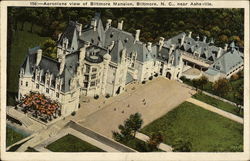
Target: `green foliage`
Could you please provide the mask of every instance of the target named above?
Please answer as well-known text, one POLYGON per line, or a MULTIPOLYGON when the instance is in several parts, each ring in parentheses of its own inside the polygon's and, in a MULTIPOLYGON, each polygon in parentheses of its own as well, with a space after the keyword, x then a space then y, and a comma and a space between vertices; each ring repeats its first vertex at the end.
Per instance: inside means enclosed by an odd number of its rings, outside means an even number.
POLYGON ((42 52, 43 50, 43 55, 47 56, 53 59, 56 59, 57 52, 56 43, 55 41, 51 39, 48 39, 44 41, 41 46, 42 52))
POLYGON ((6 145, 7 147, 25 138, 25 136, 17 132, 11 128, 9 127, 7 127, 6 130, 6 145))
POLYGON ((177 152, 190 152, 192 148, 192 143, 189 141, 185 139, 181 138, 177 138, 174 142, 173 147, 174 150, 172 151, 177 152))
POLYGON ((104 152, 103 150, 96 147, 74 136, 70 134, 69 134, 65 136, 48 145, 49 146, 45 147, 54 152, 104 152))
POLYGON ((201 101, 218 108, 231 113, 237 115, 241 117, 243 117, 243 114, 236 111, 238 110, 236 106, 228 103, 209 96, 203 93, 198 93, 192 96, 192 97, 196 99, 201 101))
POLYGON ((124 121, 123 125, 119 125, 118 129, 119 127, 120 132, 117 132, 113 131, 113 138, 117 141, 125 143, 126 142, 134 138, 137 131, 141 128, 143 121, 141 118, 141 114, 137 113, 134 114, 130 115, 130 117, 124 121))
POLYGON ((161 131, 163 136, 163 142, 169 145, 173 146, 175 141, 179 138, 185 139, 189 141, 192 145, 191 152, 209 152, 230 151, 230 147, 237 145, 243 145, 243 125, 223 117, 215 113, 206 110, 189 102, 185 102, 180 105, 160 118, 156 120, 142 129, 141 132, 149 136, 154 132, 161 131))
POLYGON ((216 95, 221 96, 225 96, 227 92, 229 92, 231 89, 229 83, 229 82, 226 78, 222 78, 214 82, 213 87, 214 92, 215 90, 216 95))
POLYGON ((243 48, 244 32, 244 9, 186 9, 182 8, 176 9, 177 8, 158 9, 150 8, 146 9, 136 8, 116 8, 112 9, 100 8, 90 9, 84 8, 56 8, 52 7, 46 8, 23 8, 10 8, 9 15, 13 16, 14 24, 17 20, 23 23, 28 22, 41 26, 43 31, 41 34, 48 36, 53 36, 52 38, 56 41, 58 33, 63 32, 65 26, 69 20, 77 21, 83 24, 83 26, 88 25, 95 12, 100 12, 102 15, 103 25, 108 18, 113 19, 113 25, 116 26, 118 20, 124 20, 124 29, 134 33, 136 29, 142 29, 140 39, 145 42, 148 41, 157 42, 159 37, 162 36, 168 38, 172 37, 181 32, 188 31, 195 31, 194 36, 201 35, 207 36, 209 38, 214 37, 216 45, 222 45, 225 43, 229 43, 230 40, 235 40, 243 48))
POLYGON ((162 141, 163 143, 163 136, 161 132, 157 132, 153 133, 150 137, 150 138, 147 143, 148 143, 149 149, 151 149, 151 151, 158 148, 159 145, 162 141))

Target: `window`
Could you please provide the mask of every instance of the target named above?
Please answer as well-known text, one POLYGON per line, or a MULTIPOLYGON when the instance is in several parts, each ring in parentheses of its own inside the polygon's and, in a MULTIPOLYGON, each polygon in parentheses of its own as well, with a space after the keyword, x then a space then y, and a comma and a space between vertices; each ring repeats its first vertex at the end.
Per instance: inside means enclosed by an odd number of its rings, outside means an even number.
POLYGON ((39 89, 39 84, 36 84, 36 88, 39 89))
POLYGON ((84 82, 84 88, 87 88, 88 86, 88 82, 84 82))
POLYGON ((26 82, 26 87, 28 87, 28 82, 26 82))
POLYGON ((86 65, 86 72, 89 73, 90 71, 90 66, 88 65, 86 65))
POLYGON ((39 74, 37 77, 37 80, 41 80, 39 78, 39 74))
POLYGON ((95 82, 91 82, 90 86, 93 87, 91 86, 95 86, 95 82))
POLYGON ((89 76, 87 75, 86 74, 84 78, 86 78, 83 80, 89 80, 89 76))
POLYGON ((23 81, 21 81, 21 85, 23 85, 23 81))
POLYGON ((60 89, 60 85, 58 83, 57 88, 59 91, 60 89))
POLYGON ((97 70, 97 68, 92 68, 92 72, 96 72, 97 70))
POLYGON ((59 93, 57 91, 56 96, 58 99, 59 97, 59 93))
POLYGON ((46 93, 49 93, 49 88, 46 88, 46 93))
POLYGON ((50 81, 48 79, 47 81, 47 85, 50 85, 50 81))
POLYGON ((96 74, 92 74, 94 75, 91 75, 91 79, 95 79, 96 78, 96 74))

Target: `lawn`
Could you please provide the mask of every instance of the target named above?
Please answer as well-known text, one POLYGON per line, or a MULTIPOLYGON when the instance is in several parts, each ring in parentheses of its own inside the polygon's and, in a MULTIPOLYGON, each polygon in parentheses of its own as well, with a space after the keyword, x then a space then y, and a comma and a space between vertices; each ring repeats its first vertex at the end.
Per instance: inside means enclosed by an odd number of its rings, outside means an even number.
MULTIPOLYGON (((240 79, 234 80, 229 79, 229 85, 231 89, 231 91, 226 93, 226 95, 222 96, 223 98, 233 102, 237 102, 234 97, 236 92, 237 92, 238 88, 244 84, 244 78, 242 77, 238 78, 240 79)), ((216 95, 215 91, 213 89, 213 84, 212 82, 208 82, 204 87, 203 90, 209 93, 216 95)), ((193 86, 192 80, 181 77, 183 78, 181 78, 183 82, 184 83, 190 86, 193 86)))
POLYGON ((69 134, 57 140, 46 147, 48 149, 54 152, 104 152, 103 150, 96 147, 76 137, 72 135, 69 134))
POLYGON ((205 94, 198 93, 194 95, 193 94, 193 98, 194 98, 201 101, 213 106, 221 109, 225 111, 229 112, 238 116, 243 117, 243 114, 242 113, 238 113, 237 111, 237 107, 234 105, 228 103, 209 96, 205 94))
MULTIPOLYGON (((30 25, 29 23, 25 23, 24 31, 20 31, 20 29, 19 29, 13 33, 12 43, 11 45, 11 49, 10 53, 8 50, 7 59, 7 93, 8 99, 7 104, 9 105, 13 105, 14 103, 14 98, 17 92, 18 88, 18 79, 20 67, 24 61, 25 58, 28 52, 28 49, 31 48, 38 46, 44 41, 49 38, 47 37, 41 37, 36 33, 40 31, 39 27, 35 26, 34 27, 34 31, 33 33, 29 32, 30 25)), ((20 28, 20 27, 21 26, 17 27, 20 28)))
MULTIPOLYGON (((132 139, 126 142, 119 142, 139 152, 149 152, 147 149, 146 144, 145 142, 136 138, 132 139)), ((162 150, 158 149, 156 150, 153 151, 155 152, 163 152, 162 150)))
POLYGON ((156 120, 142 129, 141 131, 149 136, 154 132, 160 131, 163 135, 165 144, 173 145, 176 139, 181 139, 179 138, 189 140, 192 144, 191 152, 214 152, 237 151, 242 151, 243 147, 243 125, 230 120, 212 112, 206 110, 200 107, 188 102, 184 102, 176 108, 168 113, 162 117, 156 120))
POLYGON ((11 128, 10 127, 6 127, 6 145, 7 147, 21 140, 27 136, 22 135, 22 134, 17 132, 11 128))

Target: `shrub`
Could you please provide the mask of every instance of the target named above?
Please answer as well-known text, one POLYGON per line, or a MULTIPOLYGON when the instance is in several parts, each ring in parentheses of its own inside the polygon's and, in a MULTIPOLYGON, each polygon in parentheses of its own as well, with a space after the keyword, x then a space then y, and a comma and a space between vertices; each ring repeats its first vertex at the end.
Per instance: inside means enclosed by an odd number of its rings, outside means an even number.
POLYGON ((147 81, 142 81, 142 84, 145 84, 146 82, 147 81))
POLYGON ((110 96, 110 94, 106 94, 106 96, 104 97, 109 98, 110 96))
POLYGON ((76 112, 74 111, 70 114, 73 116, 75 116, 76 112))
POLYGON ((149 80, 152 80, 153 78, 153 76, 151 76, 150 75, 149 80))
POLYGON ((158 73, 154 73, 156 74, 153 76, 158 77, 158 73))
POLYGON ((95 94, 94 99, 98 99, 99 97, 99 95, 96 95, 95 94))

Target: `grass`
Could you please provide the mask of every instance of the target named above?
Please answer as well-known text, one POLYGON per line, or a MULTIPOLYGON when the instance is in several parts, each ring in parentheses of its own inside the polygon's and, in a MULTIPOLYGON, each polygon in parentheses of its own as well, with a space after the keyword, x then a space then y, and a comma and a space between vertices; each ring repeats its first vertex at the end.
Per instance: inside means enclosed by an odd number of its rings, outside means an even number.
POLYGON ((243 147, 243 125, 230 120, 221 116, 217 114, 206 110, 200 107, 188 102, 184 102, 176 108, 168 113, 162 117, 156 120, 142 129, 142 133, 144 133, 149 136, 154 132, 160 131, 163 134, 164 142, 169 145, 173 145, 176 139, 182 138, 183 139, 188 139, 192 144, 191 152, 217 152, 238 151, 242 151, 243 147))
POLYGON ((69 134, 57 140, 51 144, 46 147, 48 149, 54 152, 104 152, 103 150, 96 147, 76 137, 72 135, 69 134))
MULTIPOLYGON (((244 84, 244 78, 242 77, 236 80, 233 80, 229 79, 229 85, 231 89, 231 91, 226 93, 226 95, 222 96, 223 98, 228 100, 232 102, 237 102, 234 97, 236 92, 237 92, 238 88, 244 84)), ((212 82, 208 82, 204 87, 203 90, 209 93, 216 95, 215 91, 213 89, 213 84, 212 82)), ((190 86, 193 86, 192 80, 184 78, 182 78, 183 83, 184 83, 190 86)))
POLYGON ((7 86, 8 100, 7 104, 9 105, 13 105, 14 103, 14 97, 16 94, 18 90, 19 74, 20 67, 24 61, 25 58, 28 52, 28 49, 39 45, 49 37, 42 37, 37 34, 37 32, 41 32, 39 27, 34 25, 34 32, 32 33, 28 30, 30 30, 30 24, 25 22, 24 31, 20 31, 20 23, 17 31, 13 32, 12 42, 11 47, 11 51, 9 52, 8 50, 7 59, 7 86))
POLYGON ((24 137, 25 139, 25 136, 17 132, 11 128, 10 127, 6 127, 6 145, 7 147, 23 139, 24 137))
MULTIPOLYGON (((146 144, 145 142, 136 138, 132 139, 126 142, 120 142, 123 144, 139 152, 149 152, 145 149, 147 149, 146 144)), ((162 150, 158 149, 156 150, 153 151, 155 152, 162 152, 162 150)))
POLYGON ((198 93, 194 95, 193 94, 193 98, 194 98, 201 101, 218 108, 231 113, 241 117, 243 117, 243 114, 242 113, 238 113, 237 111, 237 107, 236 106, 226 102, 224 102, 215 98, 209 96, 205 94, 198 93))

